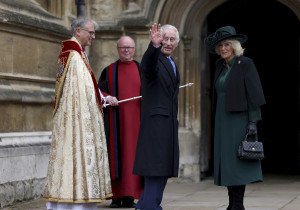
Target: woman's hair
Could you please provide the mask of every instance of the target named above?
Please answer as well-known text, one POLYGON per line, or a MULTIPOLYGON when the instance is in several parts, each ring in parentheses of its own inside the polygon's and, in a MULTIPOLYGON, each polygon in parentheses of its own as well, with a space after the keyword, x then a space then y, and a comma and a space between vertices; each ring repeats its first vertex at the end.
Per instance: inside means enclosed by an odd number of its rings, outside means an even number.
POLYGON ((75 18, 72 22, 71 27, 71 34, 74 35, 75 35, 76 29, 76 28, 80 27, 78 28, 82 28, 84 27, 86 23, 91 22, 94 24, 95 29, 97 29, 98 25, 94 20, 89 19, 81 17, 76 19, 75 18))
MULTIPOLYGON (((236 56, 240 56, 243 55, 245 49, 243 48, 242 47, 240 41, 239 41, 235 39, 227 39, 229 40, 225 40, 231 43, 234 53, 236 56)), ((215 50, 218 55, 220 55, 219 49, 217 44, 215 50)))
POLYGON ((179 32, 178 32, 177 28, 172 25, 168 24, 164 24, 166 25, 161 26, 161 29, 164 34, 164 31, 170 29, 170 30, 174 30, 175 32, 176 40, 176 44, 178 44, 180 40, 179 36, 179 32))

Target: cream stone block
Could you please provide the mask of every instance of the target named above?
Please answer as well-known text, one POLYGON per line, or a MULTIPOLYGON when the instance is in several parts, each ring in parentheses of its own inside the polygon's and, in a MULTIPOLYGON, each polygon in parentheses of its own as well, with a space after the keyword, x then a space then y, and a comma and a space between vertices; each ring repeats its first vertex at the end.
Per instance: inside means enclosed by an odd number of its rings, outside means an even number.
POLYGON ((39 131, 52 130, 53 109, 53 104, 41 104, 37 105, 31 104, 23 108, 23 113, 24 111, 23 118, 23 125, 24 131, 39 131))
POLYGON ((61 43, 57 43, 42 41, 41 40, 38 44, 38 61, 37 59, 38 65, 35 74, 37 76, 46 77, 55 79, 56 78, 57 66, 57 62, 59 54, 61 47, 61 43))
POLYGON ((48 157, 50 152, 51 138, 51 132, 19 132, 15 133, 11 132, 12 133, 0 133, 0 163, 1 161, 0 170, 0 184, 11 182, 45 178, 47 173, 48 157))
POLYGON ((47 154, 42 154, 36 155, 35 162, 35 178, 45 178, 47 176, 47 172, 49 157, 50 149, 50 145, 48 146, 44 146, 43 148, 39 148, 39 149, 43 149, 46 153, 47 154))
POLYGON ((96 40, 90 50, 90 60, 97 82, 98 80, 100 75, 103 69, 104 68, 111 63, 115 61, 119 58, 117 50, 117 41, 119 37, 116 37, 112 39, 100 40, 96 40))
POLYGON ((1 170, 0 177, 0 184, 1 184, 18 180, 26 180, 31 179, 34 177, 35 171, 35 165, 33 164, 28 164, 30 163, 34 163, 35 161, 35 156, 33 155, 30 155, 26 156, 19 156, 7 158, 0 158, 1 165, 0 166, 0 172, 1 170))
POLYGON ((179 173, 180 178, 187 179, 192 181, 196 183, 200 182, 200 175, 199 170, 200 172, 199 164, 195 164, 191 165, 188 164, 185 164, 181 165, 180 175, 179 173))
POLYGON ((120 14, 122 10, 122 5, 124 1, 116 0, 108 0, 110 1, 104 0, 92 0, 90 4, 91 10, 91 15, 92 19, 94 19, 98 21, 110 21, 112 20, 120 14))
POLYGON ((179 131, 179 138, 180 158, 180 163, 183 164, 198 164, 199 162, 199 151, 200 153, 199 144, 199 140, 196 136, 191 130, 187 130, 183 128, 180 128, 179 131))
POLYGON ((36 75, 38 67, 39 44, 39 40, 37 40, 32 38, 16 35, 14 36, 13 37, 13 69, 14 73, 19 74, 23 74, 36 75))
POLYGON ((1 48, 0 53, 0 72, 8 73, 12 73, 13 69, 13 39, 10 34, 3 32, 1 32, 0 35, 0 44, 1 48))
POLYGON ((23 114, 22 106, 19 104, 5 103, 1 103, 0 106, 1 113, 0 118, 0 132, 8 132, 19 131, 23 131, 23 121, 22 123, 24 112, 23 114))
POLYGON ((2 113, 0 116, 0 132, 14 132, 19 131, 17 132, 28 131, 43 131, 52 129, 52 118, 53 104, 30 104, 22 105, 18 103, 17 104, 9 103, 0 104, 0 109, 2 113))
POLYGON ((146 37, 142 37, 136 40, 136 49, 135 56, 136 60, 140 62, 142 58, 143 55, 148 47, 148 46, 150 42, 148 34, 146 37))
POLYGON ((199 182, 200 180, 200 170, 199 161, 200 157, 199 140, 195 134, 190 130, 184 128, 180 128, 179 131, 179 148, 180 152, 179 167, 179 177, 184 179, 188 179, 193 181, 195 182, 199 182))

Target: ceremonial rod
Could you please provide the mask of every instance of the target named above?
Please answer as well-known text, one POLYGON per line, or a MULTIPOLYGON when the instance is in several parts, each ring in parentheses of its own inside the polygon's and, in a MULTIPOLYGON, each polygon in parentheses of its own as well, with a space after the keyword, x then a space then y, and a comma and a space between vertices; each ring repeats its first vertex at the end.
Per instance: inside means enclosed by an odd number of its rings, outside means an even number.
MULTIPOLYGON (((134 97, 125 99, 118 101, 118 104, 129 101, 134 100, 141 98, 143 97, 141 96, 136 96, 134 97)), ((195 83, 187 83, 187 84, 179 86, 179 88, 189 87, 193 85, 195 83)), ((111 106, 109 104, 103 104, 103 107, 111 106)))

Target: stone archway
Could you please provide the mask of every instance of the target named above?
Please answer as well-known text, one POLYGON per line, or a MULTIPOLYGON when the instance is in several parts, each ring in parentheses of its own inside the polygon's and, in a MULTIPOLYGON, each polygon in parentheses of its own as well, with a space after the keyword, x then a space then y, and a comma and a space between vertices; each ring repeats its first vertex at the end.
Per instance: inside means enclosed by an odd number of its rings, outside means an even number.
MULTIPOLYGON (((266 11, 272 9, 275 15, 268 18, 269 23, 264 21, 264 33, 272 32, 276 34, 275 26, 268 30, 270 23, 275 22, 274 26, 281 21, 292 21, 293 26, 287 29, 289 34, 294 34, 293 38, 294 42, 288 42, 288 45, 297 46, 293 48, 294 57, 292 55, 294 72, 292 76, 287 78, 294 78, 295 80, 289 88, 285 89, 286 91, 293 90, 294 98, 293 105, 294 103, 295 121, 299 122, 299 74, 299 31, 292 28, 299 28, 300 1, 274 0, 269 0, 265 2, 258 1, 244 1, 238 6, 235 5, 237 1, 227 1, 221 0, 209 1, 205 0, 201 1, 182 1, 178 0, 172 1, 165 0, 160 2, 157 8, 155 18, 156 22, 172 24, 179 28, 181 35, 181 43, 176 53, 176 59, 180 66, 183 82, 195 82, 194 87, 181 94, 180 103, 180 124, 184 131, 193 135, 197 139, 190 140, 191 136, 183 136, 183 144, 189 144, 191 140, 195 146, 199 149, 193 157, 194 160, 198 158, 199 163, 193 162, 199 166, 199 174, 202 178, 211 168, 211 148, 212 140, 211 131, 212 127, 210 123, 211 116, 210 103, 212 64, 208 57, 203 41, 208 32, 223 24, 234 24, 243 31, 243 30, 252 36, 256 37, 247 48, 249 55, 259 60, 258 63, 263 68, 268 68, 268 62, 263 59, 263 55, 276 50, 270 44, 266 50, 264 46, 265 42, 258 41, 259 37, 258 27, 253 26, 266 18, 266 11), (231 18, 225 18, 221 15, 217 15, 213 18, 220 20, 213 20, 208 18, 211 13, 218 7, 223 8, 222 12, 231 18), (232 13, 226 13, 223 5, 227 5, 226 9, 232 13), (252 12, 248 11, 250 2, 252 6, 252 12), (263 7, 265 10, 257 13, 258 9, 263 7), (236 6, 236 11, 232 10, 229 9, 236 6), (238 19, 236 17, 236 12, 239 11, 238 19), (211 24, 215 21, 215 25, 211 24)), ((299 125, 292 125, 293 135, 287 135, 287 138, 294 139, 293 146, 285 148, 294 150, 293 154, 289 159, 294 163, 286 170, 292 172, 299 171, 300 167, 299 158, 300 154, 299 149, 299 125)), ((267 83, 267 97, 275 97, 280 90, 275 88, 277 84, 272 84, 269 79, 267 83), (278 91, 272 95, 272 90, 278 91)), ((278 153, 280 149, 280 145, 272 148, 270 141, 267 150, 274 150, 278 153)), ((275 168, 275 172, 282 172, 286 169, 272 165, 270 169, 275 168)), ((265 139, 273 139, 274 135, 263 133, 265 139)), ((272 116, 265 117, 268 123, 274 120, 272 116)), ((264 164, 274 161, 275 155, 270 152, 272 158, 264 164)), ((277 33, 277 40, 281 40, 283 33, 277 33)), ((275 77, 271 73, 261 77, 275 77)), ((277 115, 274 109, 270 115, 277 115)), ((290 132, 287 125, 284 132, 290 132)), ((268 126, 269 133, 274 127, 268 126)), ((272 106, 266 109, 272 110, 273 104, 271 102, 272 106)), ((282 115, 281 121, 287 119, 282 115)), ((281 108, 275 105, 276 110, 281 108)), ((288 48, 280 48, 283 50, 288 50, 288 48)), ((271 40, 276 43, 276 38, 271 40)), ((285 73, 291 74, 289 70, 285 73)), ((281 137, 285 138, 282 132, 281 137)), ((292 111, 288 114, 292 116, 292 111)), ((270 61, 273 58, 268 57, 270 61)), ((277 67, 274 64, 272 68, 277 67)))
MULTIPOLYGON (((259 130, 260 138, 265 142, 266 157, 263 161, 263 171, 274 173, 300 173, 299 150, 299 56, 299 20, 297 17, 299 13, 293 6, 298 3, 294 1, 294 5, 285 4, 285 1, 236 1, 232 1, 228 1, 211 11, 207 19, 208 30, 213 31, 218 27, 226 24, 235 25, 239 32, 247 34, 249 38, 248 42, 243 45, 246 48, 245 55, 251 57, 255 62, 262 80, 267 103, 262 109, 262 115, 263 119, 259 124, 259 130), (286 141, 286 145, 281 143, 286 141), (285 155, 277 155, 281 153, 285 155)), ((212 61, 210 66, 214 65, 212 61)))

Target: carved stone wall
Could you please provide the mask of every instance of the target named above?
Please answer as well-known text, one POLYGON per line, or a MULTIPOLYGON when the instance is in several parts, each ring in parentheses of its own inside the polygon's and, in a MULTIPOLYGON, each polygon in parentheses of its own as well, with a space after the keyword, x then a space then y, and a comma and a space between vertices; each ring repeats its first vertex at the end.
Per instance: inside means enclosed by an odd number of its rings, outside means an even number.
MULTIPOLYGON (((26 1, 20 0, 0 0, 0 107, 1 111, 0 122, 0 208, 14 203, 39 197, 42 193, 45 179, 51 140, 52 116, 57 57, 60 49, 60 44, 62 40, 69 37, 68 26, 72 16, 72 8, 67 5, 74 1, 68 0, 63 1, 55 0, 51 1, 51 5, 40 4, 36 1, 30 0, 26 1)), ((44 1, 44 3, 50 3, 50 1, 44 1)))
MULTIPOLYGON (((0 108, 4 111, 0 118, 0 132, 19 132, 46 131, 51 130, 52 122, 52 111, 54 96, 54 90, 57 58, 60 48, 60 41, 70 36, 66 25, 66 20, 62 19, 63 14, 69 14, 69 9, 63 13, 59 12, 59 17, 48 12, 44 7, 51 5, 46 5, 47 1, 39 1, 45 3, 41 5, 35 1, 28 1, 14 0, 16 1, 0 0, 0 43, 1 47, 0 56, 0 108)), ((51 10, 55 14, 67 5, 69 0, 62 4, 61 1, 57 1, 57 10, 51 10)), ((52 1, 52 5, 54 8, 54 1, 52 1)))
MULTIPOLYGON (((124 34, 132 36, 136 43, 136 52, 135 59, 139 62, 149 43, 149 27, 151 23, 156 22, 173 24, 179 29, 181 40, 179 46, 175 52, 174 57, 179 67, 182 78, 181 83, 194 82, 193 86, 180 91, 179 108, 179 118, 180 128, 179 132, 181 153, 179 177, 196 182, 200 181, 202 173, 207 170, 211 155, 210 118, 210 105, 209 92, 211 76, 207 67, 207 55, 203 41, 205 33, 206 16, 216 7, 227 1, 223 0, 192 0, 188 1, 172 0, 86 0, 86 15, 97 22, 100 27, 96 32, 96 39, 93 44, 88 50, 89 59, 97 80, 103 68, 118 58, 116 47, 116 42, 119 37, 124 34)), ((27 133, 43 131, 51 131, 56 67, 56 62, 62 40, 70 37, 69 30, 71 21, 76 15, 76 6, 74 0, 0 0, 0 107, 1 111, 0 120, 0 133, 27 133)), ((279 0, 300 17, 299 1, 279 0)), ((12 156, 0 156, 0 162, 6 161, 8 169, 12 156)), ((0 199, 3 191, 7 187, 7 183, 1 182, 0 176, 0 199)), ((48 152, 44 147, 43 154, 43 164, 47 164, 47 157, 48 152)), ((25 181, 21 180, 13 180, 25 184, 34 183, 34 178, 25 181)), ((45 168, 41 167, 39 173, 45 175, 45 168)), ((13 146, 6 146, 6 150, 13 150, 13 146)), ((43 177, 39 177, 37 181, 39 184, 43 177)), ((30 189, 36 189, 31 184, 30 189)), ((27 149, 31 151, 29 144, 27 149)), ((26 163, 30 164, 29 158, 26 163)), ((0 139, 0 150, 2 144, 0 139)))
POLYGON ((91 3, 90 7, 91 9, 91 18, 98 21, 114 21, 119 15, 122 10, 123 1, 111 0, 112 1, 102 0, 92 0, 91 3))
POLYGON ((0 133, 0 186, 0 208, 15 203, 40 197, 43 191, 45 179, 47 171, 51 138, 51 132, 28 132, 24 133, 20 132, 16 133, 11 132, 9 133, 0 133))

